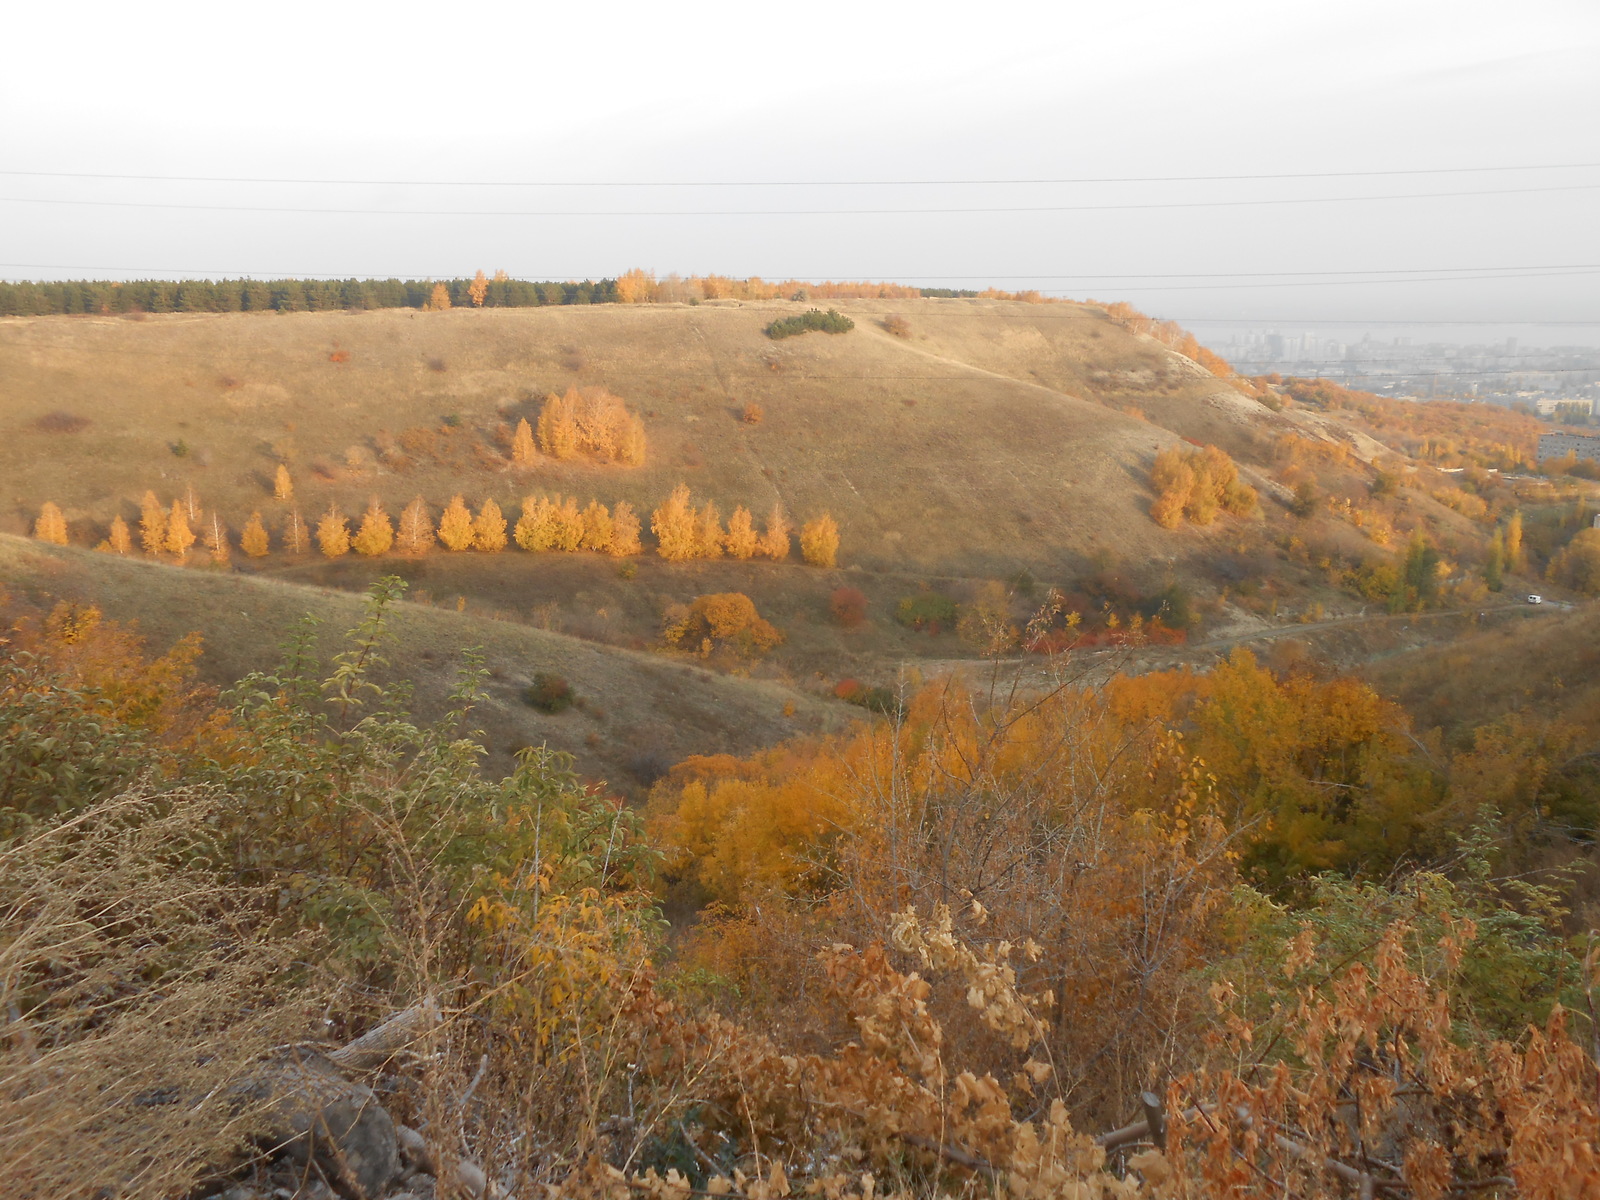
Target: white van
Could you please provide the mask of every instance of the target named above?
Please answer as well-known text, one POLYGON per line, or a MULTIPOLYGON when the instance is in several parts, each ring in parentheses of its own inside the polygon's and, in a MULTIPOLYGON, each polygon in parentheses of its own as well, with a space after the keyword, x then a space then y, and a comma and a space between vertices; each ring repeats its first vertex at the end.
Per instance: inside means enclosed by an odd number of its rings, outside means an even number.
POLYGON ((1536 594, 1529 594, 1526 598, 1526 602, 1531 605, 1539 605, 1543 603, 1543 599, 1542 595, 1536 594))

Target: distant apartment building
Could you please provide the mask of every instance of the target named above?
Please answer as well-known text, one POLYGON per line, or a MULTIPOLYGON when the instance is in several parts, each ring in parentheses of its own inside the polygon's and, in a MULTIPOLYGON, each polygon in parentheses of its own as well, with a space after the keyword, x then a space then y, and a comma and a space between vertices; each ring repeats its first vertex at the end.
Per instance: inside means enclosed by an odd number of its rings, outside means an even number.
POLYGON ((1540 461, 1563 458, 1571 454, 1577 459, 1600 462, 1600 435, 1587 435, 1561 432, 1540 435, 1538 445, 1538 457, 1540 461))

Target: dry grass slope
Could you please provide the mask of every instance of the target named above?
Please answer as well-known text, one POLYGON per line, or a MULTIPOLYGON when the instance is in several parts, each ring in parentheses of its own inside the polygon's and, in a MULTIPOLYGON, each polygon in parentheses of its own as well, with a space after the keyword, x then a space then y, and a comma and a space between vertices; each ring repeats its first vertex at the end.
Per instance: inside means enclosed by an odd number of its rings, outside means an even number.
MULTIPOLYGON (((583 641, 537 628, 403 602, 393 621, 392 673, 414 683, 420 716, 437 716, 465 647, 482 647, 489 670, 488 699, 474 714, 486 734, 491 769, 508 769, 516 747, 543 743, 575 755, 580 772, 624 789, 690 754, 743 753, 839 721, 839 709, 774 683, 721 676, 681 662, 583 641), (522 702, 521 693, 538 673, 558 674, 568 680, 584 705, 546 716, 522 702)), ((304 614, 318 617, 324 647, 332 648, 360 616, 360 596, 253 576, 178 569, 0 535, 0 581, 15 592, 93 603, 116 621, 136 620, 154 649, 163 648, 192 630, 204 636, 203 671, 209 681, 221 686, 277 662, 278 648, 304 614)))
POLYGON ((647 513, 680 479, 727 511, 742 502, 761 515, 777 500, 799 518, 830 509, 840 521, 846 564, 1002 576, 1023 566, 1070 570, 1101 543, 1132 556, 1184 557, 1204 550, 1207 534, 1170 535, 1147 520, 1146 466, 1157 451, 1186 435, 1248 451, 1281 419, 1157 344, 1122 331, 1094 307, 977 300, 841 301, 857 325, 850 335, 769 341, 764 325, 799 306, 785 302, 414 312, 170 315, 135 321, 105 317, 13 319, 0 324, 0 473, 11 482, 0 527, 20 533, 46 498, 62 504, 78 538, 97 537, 116 512, 129 517, 146 487, 174 495, 190 483, 238 527, 256 507, 273 520, 272 477, 281 456, 290 459, 302 511, 311 516, 333 502, 356 513, 376 494, 395 512, 418 491, 438 505, 456 491, 509 506, 533 489, 626 500, 647 513), (644 415, 651 448, 646 466, 633 470, 542 460, 530 471, 513 471, 492 436, 499 423, 534 415, 544 394, 572 385, 604 384, 644 415), (437 444, 401 470, 377 460, 375 436, 432 429, 437 444), (61 411, 91 421, 70 435, 39 427, 39 419, 61 411), (903 315, 911 335, 898 337, 883 327, 889 315, 903 315), (741 419, 751 403, 765 414, 758 424, 741 419), (1118 410, 1139 406, 1151 420, 1118 410))

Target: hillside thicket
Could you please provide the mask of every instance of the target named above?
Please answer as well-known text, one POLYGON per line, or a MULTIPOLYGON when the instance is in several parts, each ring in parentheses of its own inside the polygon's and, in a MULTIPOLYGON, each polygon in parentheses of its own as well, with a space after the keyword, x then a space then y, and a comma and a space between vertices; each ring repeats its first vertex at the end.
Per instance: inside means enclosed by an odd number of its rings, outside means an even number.
MULTIPOLYGON (((409 1076, 384 1102, 440 1145, 476 1158, 501 1194, 716 1194, 1118 1196, 1405 1194, 1588 1194, 1600 1181, 1592 1155, 1597 1077, 1584 1024, 1592 967, 1561 938, 1559 899, 1547 888, 1495 881, 1492 856, 1503 827, 1477 827, 1457 808, 1430 822, 1423 784, 1406 780, 1404 721, 1354 684, 1275 678, 1241 656, 1212 681, 1181 674, 1029 699, 947 682, 907 697, 904 718, 745 760, 690 760, 656 792, 659 851, 629 810, 534 751, 507 780, 484 778, 468 722, 481 670, 468 658, 447 720, 419 727, 383 671, 386 614, 398 587, 385 581, 343 652, 319 665, 299 636, 280 667, 216 698, 192 686, 186 648, 150 663, 126 631, 71 607, 14 621, 0 678, 0 887, 9 1037, 0 1054, 10 1085, 0 1100, 0 1181, 8 1194, 179 1194, 247 1137, 258 1114, 140 1098, 221 1094, 258 1050, 325 1015, 353 1033, 425 996, 444 1012, 409 1076), (1461 829, 1446 869, 1402 872, 1379 884, 1278 869, 1374 855, 1379 822, 1423 814, 1413 847, 1461 829), (721 901, 674 958, 650 890, 661 854, 668 875, 721 901), (55 1141, 48 1161, 25 1151, 63 1130, 110 1133, 55 1141)), ((1541 812, 1506 804, 1504 830, 1537 828, 1541 812)))

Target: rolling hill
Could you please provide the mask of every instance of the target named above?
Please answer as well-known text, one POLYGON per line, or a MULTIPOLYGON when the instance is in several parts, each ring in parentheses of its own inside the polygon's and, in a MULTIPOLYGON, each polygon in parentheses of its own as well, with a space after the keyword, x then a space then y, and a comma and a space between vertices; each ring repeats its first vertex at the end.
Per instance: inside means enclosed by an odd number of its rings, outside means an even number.
POLYGON ((761 517, 776 500, 799 518, 829 509, 841 523, 844 561, 876 570, 937 570, 979 576, 1080 569, 1097 547, 1111 545, 1130 558, 1182 559, 1207 552, 1208 536, 1164 531, 1147 519, 1146 470, 1156 451, 1185 439, 1216 442, 1242 459, 1249 475, 1279 430, 1318 426, 1311 414, 1275 414, 1154 341, 1125 332, 1095 307, 970 300, 840 301, 857 323, 853 333, 768 340, 765 324, 801 306, 788 302, 508 309, 10 319, 0 325, 0 476, 8 479, 4 528, 20 533, 46 498, 63 505, 76 535, 92 540, 116 512, 131 517, 145 488, 172 495, 190 484, 236 528, 258 507, 272 519, 271 477, 278 460, 289 461, 308 516, 334 502, 357 512, 376 494, 394 510, 419 492, 438 508, 455 491, 511 508, 530 490, 627 500, 647 514, 680 480, 727 511, 743 502, 761 517), (535 415, 544 395, 573 385, 603 384, 644 415, 651 452, 641 469, 542 461, 529 471, 512 470, 493 434, 500 424, 535 415), (373 439, 414 430, 429 444, 401 471, 379 462, 373 439), (90 422, 78 432, 51 432, 51 412, 90 422), (881 324, 890 312, 905 316, 910 336, 893 337, 881 324), (739 419, 748 404, 763 410, 758 425, 739 419))
MULTIPOLYGON (((490 769, 507 770, 517 748, 541 744, 573 754, 580 772, 621 789, 634 788, 688 754, 747 753, 787 737, 836 725, 851 711, 771 682, 720 675, 687 662, 593 643, 507 621, 402 600, 391 621, 390 675, 412 683, 418 715, 436 718, 441 712, 465 647, 481 648, 489 674, 486 699, 472 717, 484 731, 490 769), (581 704, 549 716, 523 703, 522 693, 539 673, 557 674, 570 682, 581 704)), ((325 658, 360 617, 361 597, 345 592, 236 573, 191 571, 0 535, 0 584, 23 597, 95 604, 113 621, 136 621, 151 650, 162 650, 192 630, 204 638, 203 679, 224 687, 250 671, 276 666, 281 646, 306 614, 319 620, 319 642, 325 658)))

